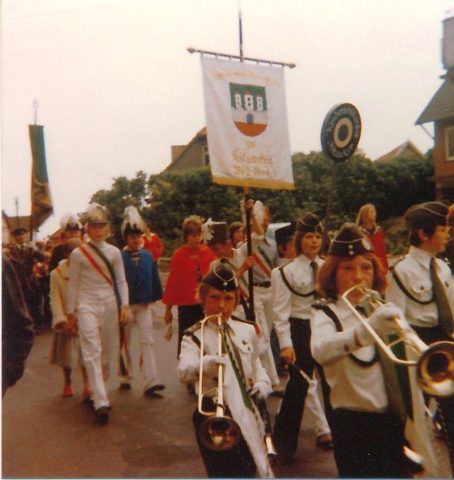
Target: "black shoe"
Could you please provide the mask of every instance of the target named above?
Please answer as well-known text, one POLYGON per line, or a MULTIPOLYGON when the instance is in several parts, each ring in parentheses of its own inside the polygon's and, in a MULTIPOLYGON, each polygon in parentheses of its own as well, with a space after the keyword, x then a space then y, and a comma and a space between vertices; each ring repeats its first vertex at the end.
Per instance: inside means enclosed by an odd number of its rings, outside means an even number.
POLYGON ((124 391, 131 390, 131 386, 129 382, 122 382, 120 385, 119 389, 124 391))
POLYGON ((157 392, 161 391, 165 389, 165 385, 161 384, 157 384, 145 390, 144 395, 147 396, 155 396, 157 392))
POLYGON ((97 408, 95 411, 95 415, 99 425, 104 425, 108 423, 109 417, 109 413, 110 407, 108 406, 104 406, 97 408))

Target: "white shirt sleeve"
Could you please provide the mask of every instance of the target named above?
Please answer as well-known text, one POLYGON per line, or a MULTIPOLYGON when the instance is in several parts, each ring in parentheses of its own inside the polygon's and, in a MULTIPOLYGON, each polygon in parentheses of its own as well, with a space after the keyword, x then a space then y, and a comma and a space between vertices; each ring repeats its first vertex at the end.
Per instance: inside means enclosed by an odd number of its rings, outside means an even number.
POLYGON ((200 350, 198 346, 191 337, 190 335, 184 335, 181 344, 181 351, 177 366, 177 375, 181 383, 190 383, 196 381, 198 377, 200 365, 200 350))
POLYGON ((67 291, 67 314, 74 314, 76 310, 77 295, 78 289, 79 280, 81 269, 81 260, 79 251, 76 249, 70 254, 69 273, 69 279, 67 291))
POLYGON ((311 350, 314 358, 320 365, 330 365, 343 358, 353 351, 359 348, 355 341, 355 329, 349 329, 342 332, 337 332, 334 322, 326 314, 319 310, 314 309, 314 313, 311 318, 311 350))
POLYGON ((278 336, 280 348, 292 347, 289 319, 291 315, 292 305, 292 294, 285 284, 278 268, 272 270, 271 278, 273 301, 273 321, 275 330, 278 336))

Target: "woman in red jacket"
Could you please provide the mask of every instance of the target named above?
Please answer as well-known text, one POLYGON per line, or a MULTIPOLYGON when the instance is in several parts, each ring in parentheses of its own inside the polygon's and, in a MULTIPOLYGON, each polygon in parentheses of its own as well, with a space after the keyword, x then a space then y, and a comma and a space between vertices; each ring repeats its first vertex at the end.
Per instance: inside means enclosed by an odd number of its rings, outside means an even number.
POLYGON ((203 277, 208 273, 210 264, 215 258, 208 246, 202 244, 202 218, 192 214, 183 221, 183 237, 185 244, 176 250, 171 258, 170 269, 162 300, 166 307, 164 318, 166 323, 170 324, 173 318, 172 311, 173 304, 178 306, 178 356, 180 352, 181 339, 185 330, 204 317, 202 308, 197 297, 198 286, 203 277))
POLYGON ((357 216, 356 223, 360 228, 362 232, 369 240, 373 246, 374 252, 380 261, 385 271, 388 271, 388 264, 385 243, 385 237, 383 229, 376 223, 376 217, 377 215, 375 205, 369 203, 362 206, 359 211, 357 216))

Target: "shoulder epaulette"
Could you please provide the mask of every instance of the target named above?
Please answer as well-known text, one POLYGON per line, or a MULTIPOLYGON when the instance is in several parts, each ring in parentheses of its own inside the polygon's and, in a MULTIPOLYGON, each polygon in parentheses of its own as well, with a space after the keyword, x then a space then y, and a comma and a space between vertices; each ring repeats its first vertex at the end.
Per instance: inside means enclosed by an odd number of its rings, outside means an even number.
POLYGON ((396 263, 390 267, 389 266, 389 270, 394 280, 399 288, 404 294, 407 297, 416 303, 420 304, 421 305, 425 305, 429 304, 433 302, 435 298, 433 294, 432 298, 426 301, 422 301, 416 298, 410 293, 401 280, 396 271, 395 268, 399 262, 401 262, 405 257, 406 256, 402 256, 396 263))
POLYGON ((189 327, 183 332, 183 336, 189 335, 194 342, 199 348, 201 347, 201 343, 199 339, 195 334, 195 332, 201 328, 201 321, 198 321, 193 325, 189 327))
POLYGON ((255 326, 255 322, 237 317, 234 315, 232 315, 231 318, 232 320, 248 324, 254 326, 255 326))
POLYGON ((184 330, 183 335, 191 335, 201 328, 201 321, 198 321, 193 325, 184 330))
MULTIPOLYGON (((336 332, 342 332, 343 328, 341 323, 335 312, 330 308, 330 302, 323 299, 311 305, 315 308, 323 311, 333 322, 336 328, 336 332)), ((365 368, 369 367, 376 363, 379 359, 377 348, 375 348, 375 353, 371 360, 363 360, 357 357, 353 353, 349 353, 348 357, 355 363, 359 366, 365 368)))
POLYGON ((294 294, 301 297, 309 297, 314 295, 316 291, 314 289, 313 291, 306 294, 299 292, 292 287, 288 281, 287 277, 285 275, 284 271, 284 267, 285 267, 290 264, 292 260, 291 261, 285 264, 278 268, 280 272, 282 278, 287 288, 294 294))
POLYGON ((252 321, 244 319, 239 318, 233 315, 231 317, 232 320, 240 322, 251 325, 255 330, 257 335, 258 335, 262 332, 261 331, 260 327, 257 322, 252 321))
POLYGON ((392 273, 395 269, 395 268, 400 262, 406 258, 406 255, 402 255, 394 264, 389 266, 389 271, 392 273))

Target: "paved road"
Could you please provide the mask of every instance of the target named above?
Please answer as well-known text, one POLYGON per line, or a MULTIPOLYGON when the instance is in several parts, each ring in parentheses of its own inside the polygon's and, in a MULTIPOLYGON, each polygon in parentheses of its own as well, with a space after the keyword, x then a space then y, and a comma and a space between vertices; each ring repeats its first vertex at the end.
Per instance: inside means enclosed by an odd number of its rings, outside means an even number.
MULTIPOLYGON (((52 334, 48 332, 38 336, 27 363, 25 375, 14 387, 8 390, 3 400, 2 411, 2 478, 23 477, 74 478, 191 478, 206 476, 195 442, 191 419, 196 401, 178 381, 175 374, 176 358, 176 330, 170 343, 163 339, 164 327, 161 304, 156 304, 155 332, 158 365, 166 388, 160 398, 144 398, 139 380, 134 380, 132 391, 113 390, 110 397, 113 406, 109 424, 102 427, 95 424, 93 413, 80 401, 81 381, 77 371, 74 380, 78 394, 71 398, 61 398, 62 376, 59 367, 48 365, 52 334)), ((295 462, 287 469, 275 467, 276 477, 294 477, 333 478, 337 476, 332 453, 316 448, 309 423, 304 420, 295 462)), ((278 399, 270 398, 269 407, 273 418, 278 406, 278 399)))

